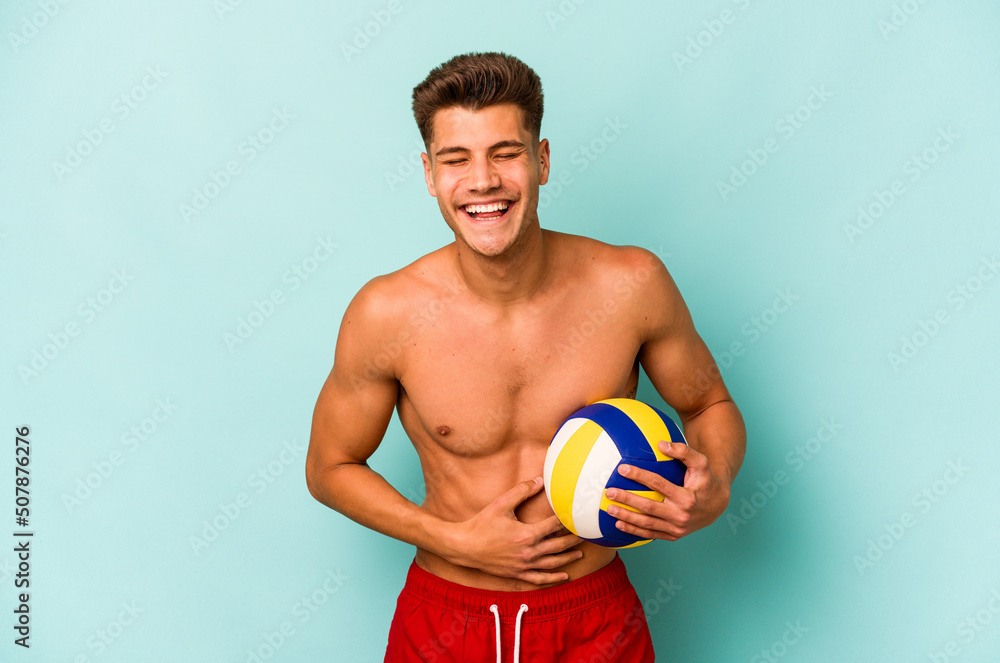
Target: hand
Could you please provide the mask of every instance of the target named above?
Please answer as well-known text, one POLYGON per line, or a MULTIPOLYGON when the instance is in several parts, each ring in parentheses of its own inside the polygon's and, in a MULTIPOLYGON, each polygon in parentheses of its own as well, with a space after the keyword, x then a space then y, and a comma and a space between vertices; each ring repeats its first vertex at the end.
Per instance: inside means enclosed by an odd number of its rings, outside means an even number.
POLYGON ((660 502, 619 489, 607 489, 608 499, 638 509, 640 514, 618 506, 610 506, 607 513, 618 519, 617 526, 622 531, 648 539, 664 539, 673 541, 713 523, 728 507, 730 492, 729 486, 715 475, 705 455, 685 444, 661 441, 658 446, 663 453, 682 462, 687 467, 683 486, 677 486, 657 474, 632 466, 623 465, 618 469, 622 475, 664 495, 664 501, 660 502))
POLYGON ((568 574, 562 572, 554 573, 550 571, 582 557, 582 550, 566 550, 581 542, 580 538, 569 533, 549 538, 545 537, 565 530, 555 515, 535 523, 527 524, 518 520, 514 513, 515 508, 543 488, 542 477, 522 481, 488 505, 474 517, 457 525, 452 545, 453 553, 448 556, 449 561, 460 565, 478 569, 496 576, 518 579, 540 585, 568 580, 568 574))

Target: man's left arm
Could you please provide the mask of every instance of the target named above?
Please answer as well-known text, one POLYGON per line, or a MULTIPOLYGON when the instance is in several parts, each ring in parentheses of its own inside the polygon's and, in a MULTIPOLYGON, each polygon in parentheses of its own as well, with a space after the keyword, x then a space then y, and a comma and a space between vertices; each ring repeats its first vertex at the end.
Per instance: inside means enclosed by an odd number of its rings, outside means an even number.
POLYGON ((676 486, 656 474, 633 467, 623 467, 623 475, 663 494, 665 498, 662 503, 619 490, 608 490, 608 498, 637 509, 638 513, 619 507, 610 507, 610 514, 619 519, 618 528, 643 537, 675 540, 713 523, 728 507, 731 485, 742 464, 747 441, 744 422, 723 381, 719 370, 707 346, 697 333, 683 298, 662 262, 652 254, 642 249, 630 249, 629 261, 636 273, 651 274, 640 286, 631 311, 641 338, 640 363, 659 394, 679 415, 688 444, 661 442, 660 449, 667 455, 683 462, 687 468, 683 486, 676 486))

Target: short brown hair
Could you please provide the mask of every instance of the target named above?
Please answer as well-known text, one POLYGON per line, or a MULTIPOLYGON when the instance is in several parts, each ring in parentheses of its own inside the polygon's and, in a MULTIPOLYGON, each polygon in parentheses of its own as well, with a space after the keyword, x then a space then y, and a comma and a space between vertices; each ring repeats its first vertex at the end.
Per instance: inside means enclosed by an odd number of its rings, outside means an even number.
POLYGON ((540 135, 543 110, 543 96, 540 78, 532 69, 516 57, 496 52, 460 54, 428 73, 428 77, 413 89, 413 111, 422 139, 427 147, 431 143, 433 115, 439 110, 456 106, 475 111, 495 104, 512 103, 521 109, 525 127, 537 141, 540 135))

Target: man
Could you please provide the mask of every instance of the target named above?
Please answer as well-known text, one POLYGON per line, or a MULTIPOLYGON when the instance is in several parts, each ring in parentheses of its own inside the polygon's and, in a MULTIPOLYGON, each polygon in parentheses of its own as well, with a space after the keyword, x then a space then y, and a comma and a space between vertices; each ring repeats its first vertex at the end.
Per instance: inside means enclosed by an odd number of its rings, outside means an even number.
POLYGON ((627 476, 665 494, 664 503, 609 491, 608 497, 639 512, 612 507, 622 531, 672 541, 707 525, 724 512, 745 448, 745 428, 711 355, 695 331, 686 306, 662 262, 648 251, 540 229, 536 211, 539 188, 550 172, 549 141, 539 139, 543 103, 540 79, 522 61, 502 53, 460 55, 432 71, 414 91, 413 108, 427 151, 422 155, 427 185, 456 241, 364 286, 347 307, 338 337, 333 368, 318 398, 306 466, 308 488, 315 498, 363 525, 417 547, 390 631, 386 661, 452 661, 511 660, 652 661, 652 645, 640 604, 615 551, 582 541, 561 527, 542 493, 541 473, 548 442, 564 419, 582 406, 604 398, 635 396, 641 364, 661 397, 679 413, 689 445, 661 443, 661 450, 688 466, 682 488, 635 468, 627 476), (420 457, 427 495, 420 506, 403 497, 365 462, 380 444, 394 409, 420 457))

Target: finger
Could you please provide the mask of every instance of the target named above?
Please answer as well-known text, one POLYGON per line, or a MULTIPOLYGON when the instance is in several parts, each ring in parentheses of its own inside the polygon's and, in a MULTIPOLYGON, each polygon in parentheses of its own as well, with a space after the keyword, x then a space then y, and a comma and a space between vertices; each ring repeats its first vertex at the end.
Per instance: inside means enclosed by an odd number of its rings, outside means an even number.
POLYGON ((533 551, 539 556, 549 555, 562 552, 582 542, 584 540, 573 534, 562 536, 562 537, 547 539, 533 547, 533 551))
POLYGON ((569 532, 559 520, 557 516, 553 515, 541 521, 528 525, 537 540, 541 540, 547 537, 551 538, 555 536, 559 536, 569 532))
POLYGON ((548 573, 540 571, 527 571, 517 575, 517 578, 531 583, 537 585, 544 585, 567 581, 570 577, 566 572, 554 573, 548 573))
POLYGON ((616 502, 636 508, 641 512, 633 511, 622 506, 610 505, 607 510, 612 517, 648 531, 665 531, 676 536, 682 536, 690 532, 687 528, 691 521, 690 514, 675 505, 666 502, 662 503, 613 488, 616 494, 624 494, 618 498, 611 498, 616 502))
POLYGON ((659 475, 635 466, 623 464, 617 469, 622 476, 644 485, 649 488, 662 494, 671 501, 676 501, 685 488, 671 482, 659 475))
MULTIPOLYGON (((694 493, 686 488, 670 484, 671 490, 665 490, 662 502, 638 495, 619 488, 608 488, 607 493, 608 499, 637 509, 641 512, 672 523, 684 527, 691 521, 692 514, 696 501, 694 493)), ((617 518, 619 513, 624 514, 629 510, 611 505, 608 509, 608 513, 617 518)))
POLYGON ((702 470, 708 465, 706 456, 697 450, 682 442, 659 441, 658 445, 659 449, 666 455, 679 461, 689 468, 702 470))
POLYGON ((576 550, 571 550, 562 553, 542 556, 530 562, 532 568, 538 570, 551 570, 559 568, 577 560, 583 556, 582 551, 576 550))
POLYGON ((555 532, 551 532, 545 535, 544 535, 543 539, 548 539, 566 535, 568 534, 572 534, 572 532, 563 526, 555 532))
MULTIPOLYGON (((670 510, 670 504, 669 504, 643 496, 638 495, 625 490, 612 488, 607 490, 605 493, 609 499, 620 504, 637 509, 644 514, 649 514, 661 518, 667 518, 670 510)), ((617 512, 628 512, 629 510, 619 506, 611 505, 608 509, 608 513, 617 517, 617 512)))
POLYGON ((543 485, 542 477, 537 477, 531 480, 521 481, 505 493, 500 496, 494 501, 494 505, 503 511, 513 511, 517 506, 542 489, 543 485))
POLYGON ((671 521, 642 513, 638 513, 621 507, 615 507, 613 506, 608 509, 609 514, 615 518, 620 522, 624 522, 651 531, 662 531, 669 528, 675 533, 681 529, 678 524, 671 521))
POLYGON ((675 541, 685 535, 685 532, 676 530, 672 528, 667 531, 657 531, 644 528, 619 520, 616 526, 619 530, 646 539, 660 539, 664 540, 675 541))

